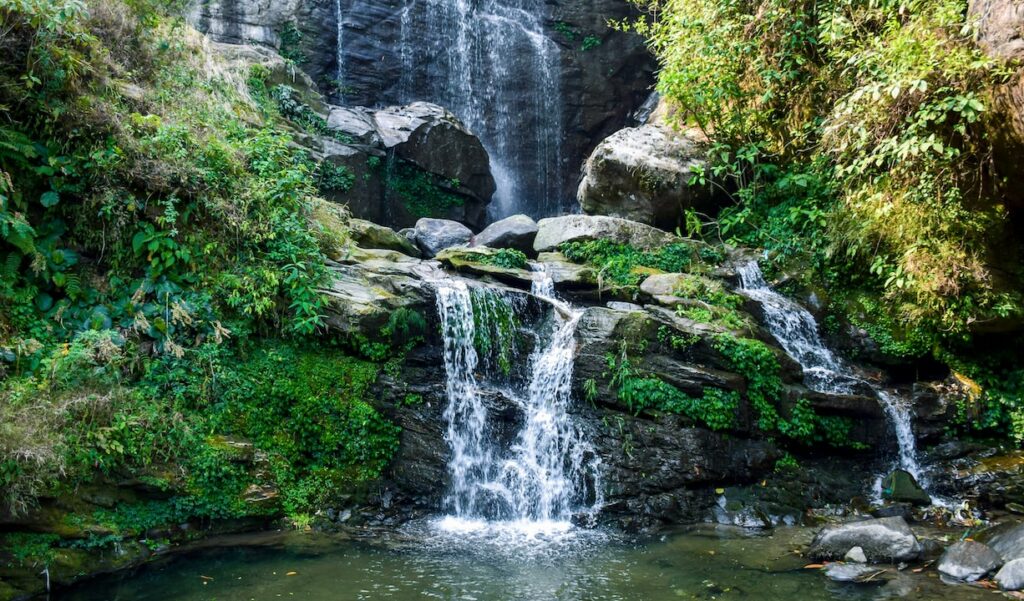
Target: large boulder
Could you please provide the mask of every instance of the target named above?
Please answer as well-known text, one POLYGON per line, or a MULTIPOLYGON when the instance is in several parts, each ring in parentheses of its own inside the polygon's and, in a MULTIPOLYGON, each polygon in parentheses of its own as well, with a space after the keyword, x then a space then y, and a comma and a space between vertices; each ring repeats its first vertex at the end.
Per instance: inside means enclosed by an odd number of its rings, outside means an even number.
POLYGON ((1008 562, 997 572, 994 578, 995 582, 1002 590, 1015 591, 1024 589, 1024 558, 1019 558, 1008 562))
POLYGON ((514 215, 491 224, 473 238, 474 245, 496 248, 512 248, 529 254, 533 254, 533 243, 539 229, 537 223, 527 215, 514 215))
POLYGON ((810 558, 818 560, 837 560, 843 558, 853 547, 861 547, 868 561, 874 563, 908 561, 918 559, 922 552, 922 546, 904 519, 899 517, 890 517, 853 522, 824 528, 815 537, 808 551, 810 558))
POLYGON ((1003 561, 1012 561, 1013 559, 1024 558, 1024 523, 1005 523, 979 533, 976 539, 983 542, 999 554, 1003 561))
POLYGON ((472 231, 460 223, 454 221, 441 219, 424 218, 417 221, 415 227, 417 243, 425 256, 432 257, 442 250, 453 246, 468 245, 473 235, 472 231))
POLYGON ((678 237, 646 224, 614 217, 582 215, 565 216, 543 219, 538 222, 538 232, 534 242, 534 248, 537 252, 554 251, 561 243, 577 241, 606 240, 618 243, 628 244, 643 250, 653 250, 666 244, 682 241, 678 237))
POLYGON ((488 154, 479 140, 451 113, 439 105, 425 102, 416 102, 408 105, 389 107, 374 113, 374 122, 384 148, 400 158, 415 164, 424 170, 452 181, 460 192, 469 194, 484 204, 488 203, 496 188, 495 181, 491 174, 488 154))
POLYGON ((938 571, 945 576, 960 581, 973 582, 998 568, 1002 563, 1000 556, 987 545, 974 541, 959 541, 948 548, 943 554, 937 566, 938 571))
POLYGON ((408 106, 398 106, 377 110, 360 107, 329 107, 325 123, 331 135, 311 136, 306 142, 318 158, 341 169, 345 180, 336 188, 321 188, 321 193, 329 200, 347 205, 354 216, 397 228, 411 226, 422 217, 452 219, 478 229, 485 221, 487 207, 495 188, 487 153, 480 141, 443 107, 418 101, 408 106))
POLYGON ((684 210, 691 209, 712 214, 721 194, 715 195, 710 185, 689 184, 694 172, 706 166, 706 139, 694 130, 678 133, 666 126, 653 124, 619 130, 601 142, 586 161, 585 174, 578 188, 578 199, 584 213, 620 217, 671 230, 684 225, 684 210))

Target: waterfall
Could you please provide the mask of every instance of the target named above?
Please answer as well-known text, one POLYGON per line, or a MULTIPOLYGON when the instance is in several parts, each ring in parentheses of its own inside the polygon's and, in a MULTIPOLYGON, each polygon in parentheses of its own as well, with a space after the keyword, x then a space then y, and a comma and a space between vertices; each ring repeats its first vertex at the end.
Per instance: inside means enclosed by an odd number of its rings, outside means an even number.
POLYGON ((472 515, 477 513, 478 482, 488 480, 492 460, 487 441, 487 412, 481 400, 474 374, 479 360, 474 345, 474 318, 469 288, 463 282, 453 281, 437 288, 436 301, 441 321, 444 344, 444 364, 447 378, 446 391, 449 402, 443 415, 447 423, 445 439, 452 451, 449 469, 451 478, 450 493, 446 501, 456 515, 472 515))
MULTIPOLYGON (((448 108, 478 137, 488 151, 497 188, 491 207, 491 217, 498 219, 521 211, 539 215, 555 214, 564 208, 567 181, 562 153, 563 125, 561 67, 561 52, 557 43, 546 35, 544 23, 548 10, 545 0, 396 0, 400 5, 395 42, 399 65, 395 87, 398 102, 430 101, 448 108)), ((345 47, 338 46, 339 81, 345 82, 345 47)), ((340 18, 338 40, 345 23, 340 18)))
POLYGON ((542 330, 529 360, 529 371, 522 386, 502 386, 500 392, 516 396, 512 399, 523 418, 511 443, 503 446, 497 441, 484 398, 491 383, 485 374, 478 373, 479 358, 474 343, 476 328, 485 327, 489 311, 473 309, 508 301, 503 292, 487 288, 471 289, 463 281, 445 280, 437 283, 437 305, 442 324, 448 403, 444 414, 447 424, 446 439, 452 452, 449 469, 451 479, 445 505, 458 529, 468 522, 492 521, 523 524, 529 531, 541 527, 567 528, 574 511, 595 511, 600 505, 599 459, 569 413, 576 327, 582 314, 550 296, 546 301, 562 305, 550 312, 554 323, 546 328, 534 327, 530 330, 542 330), (487 299, 474 301, 474 295, 481 295, 487 299))
POLYGON ((547 299, 554 299, 556 295, 554 287, 554 283, 547 271, 545 263, 530 263, 530 270, 537 274, 531 284, 531 294, 547 299))
POLYGON ((765 280, 757 262, 752 261, 739 267, 740 292, 760 305, 764 313, 764 325, 785 351, 802 366, 806 386, 816 391, 835 394, 851 394, 857 385, 866 385, 874 392, 893 429, 899 450, 897 466, 912 474, 923 485, 921 468, 917 454, 916 441, 912 427, 912 406, 905 400, 852 374, 850 368, 825 345, 818 332, 817 323, 813 316, 798 303, 772 290, 765 280))

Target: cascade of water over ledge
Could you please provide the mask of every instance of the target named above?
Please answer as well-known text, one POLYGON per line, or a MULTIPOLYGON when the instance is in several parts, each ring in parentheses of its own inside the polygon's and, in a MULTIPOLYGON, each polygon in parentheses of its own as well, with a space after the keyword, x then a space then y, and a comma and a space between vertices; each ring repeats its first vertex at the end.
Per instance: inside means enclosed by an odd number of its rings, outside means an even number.
POLYGON ((818 332, 816 320, 804 307, 772 289, 766 282, 756 260, 739 267, 740 292, 761 305, 764 313, 764 325, 785 351, 802 366, 806 386, 816 391, 837 394, 851 394, 857 385, 867 385, 873 390, 890 423, 898 445, 899 453, 896 466, 910 473, 925 487, 924 475, 917 454, 916 441, 912 427, 912 408, 906 400, 856 376, 848 366, 825 345, 818 332))
MULTIPOLYGON (((581 313, 553 297, 553 289, 541 272, 535 293, 551 309, 526 329, 537 334, 525 373, 516 381, 490 377, 478 352, 482 332, 489 355, 500 355, 512 342, 495 338, 515 335, 506 322, 510 316, 525 316, 523 293, 473 286, 455 279, 437 282, 437 308, 441 319, 448 398, 446 440, 452 453, 449 465, 450 483, 445 502, 450 527, 465 528, 467 523, 499 522, 516 524, 527 531, 568 529, 573 514, 593 511, 600 507, 599 460, 569 412, 575 345, 574 335, 581 313), (488 400, 496 393, 510 397, 520 416, 514 434, 503 444, 497 431, 495 410, 488 400)), ((517 379, 505 356, 492 362, 517 379)))

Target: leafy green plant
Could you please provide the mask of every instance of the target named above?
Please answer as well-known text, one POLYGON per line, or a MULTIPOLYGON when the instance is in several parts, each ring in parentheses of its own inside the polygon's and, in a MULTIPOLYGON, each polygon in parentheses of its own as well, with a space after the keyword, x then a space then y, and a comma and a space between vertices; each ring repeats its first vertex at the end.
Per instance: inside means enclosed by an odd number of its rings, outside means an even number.
POLYGON ((482 263, 508 269, 528 269, 528 257, 521 251, 514 249, 503 248, 498 250, 492 254, 483 256, 481 260, 482 263))
POLYGON ((833 292, 852 291, 872 299, 870 314, 861 319, 884 346, 905 356, 958 345, 982 321, 1012 318, 1022 313, 1021 271, 1001 267, 1019 262, 1019 251, 997 248, 1008 235, 1002 167, 990 160, 1002 121, 992 105, 990 92, 1007 78, 1008 67, 985 55, 974 41, 974 24, 966 0, 928 0, 911 5, 812 3, 776 0, 755 4, 721 0, 639 0, 645 17, 619 26, 642 33, 661 62, 658 89, 675 108, 676 125, 700 129, 710 138, 709 165, 694 172, 692 181, 718 188, 735 202, 719 214, 716 224, 720 237, 771 248, 777 257, 809 256, 818 276, 833 292))

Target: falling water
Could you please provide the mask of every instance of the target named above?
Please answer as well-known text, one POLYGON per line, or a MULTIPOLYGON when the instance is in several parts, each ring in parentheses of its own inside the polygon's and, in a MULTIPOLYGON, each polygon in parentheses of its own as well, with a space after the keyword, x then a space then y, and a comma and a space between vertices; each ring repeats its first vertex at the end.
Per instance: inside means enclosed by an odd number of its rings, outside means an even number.
POLYGON ((574 511, 594 511, 600 505, 599 460, 569 413, 575 346, 574 332, 582 313, 549 296, 547 301, 561 305, 551 312, 555 323, 547 340, 541 335, 530 359, 528 381, 514 401, 524 415, 522 423, 509 448, 499 448, 488 425, 488 410, 481 393, 489 384, 486 378, 476 372, 479 360, 474 344, 474 331, 486 315, 474 315, 474 294, 491 296, 489 303, 502 298, 503 292, 484 288, 471 291, 463 281, 445 280, 437 284, 437 304, 442 323, 449 404, 444 414, 447 421, 446 438, 453 454, 449 466, 451 481, 446 505, 458 528, 467 521, 489 520, 522 524, 529 530, 540 524, 549 529, 567 528, 574 511))
MULTIPOLYGON (((557 43, 547 36, 543 27, 548 4, 543 0, 401 0, 395 43, 400 64, 394 86, 397 102, 429 101, 447 107, 479 137, 488 151, 497 188, 491 207, 493 219, 520 212, 544 215, 557 213, 562 207, 563 195, 567 183, 562 162, 563 117, 562 112, 561 52, 557 43)), ((345 81, 346 49, 339 45, 339 79, 345 81)), ((346 25, 339 18, 339 30, 346 25)))
POLYGON ((917 455, 916 442, 912 427, 912 408, 908 402, 896 395, 851 374, 850 368, 825 345, 819 334, 814 317, 798 303, 772 290, 765 280, 756 260, 739 267, 740 290, 744 295, 760 304, 764 312, 764 324, 783 349, 802 366, 806 385, 816 391, 835 394, 850 394, 859 385, 866 385, 873 390, 892 426, 899 449, 898 466, 914 475, 921 483, 922 471, 917 455))
POLYGON ((444 344, 444 362, 447 379, 446 391, 449 402, 443 415, 447 423, 445 438, 452 451, 452 456, 448 466, 451 477, 451 491, 446 501, 455 515, 474 515, 478 512, 477 503, 478 487, 476 483, 488 480, 492 460, 487 439, 487 413, 480 397, 474 374, 479 360, 474 345, 474 319, 469 288, 464 282, 450 281, 436 289, 436 302, 441 321, 444 344))
POLYGON ((545 263, 530 263, 530 268, 535 274, 534 278, 531 284, 531 294, 547 299, 555 299, 556 295, 553 281, 548 272, 545 263))

